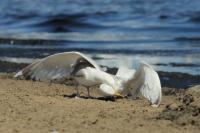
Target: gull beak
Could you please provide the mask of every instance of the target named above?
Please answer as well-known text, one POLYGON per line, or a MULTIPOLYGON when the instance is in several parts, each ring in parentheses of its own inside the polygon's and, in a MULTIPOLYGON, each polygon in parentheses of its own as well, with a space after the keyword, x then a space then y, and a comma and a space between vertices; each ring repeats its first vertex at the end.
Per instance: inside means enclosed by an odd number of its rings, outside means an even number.
POLYGON ((123 95, 122 95, 118 92, 116 91, 114 94, 114 96, 123 97, 123 95))

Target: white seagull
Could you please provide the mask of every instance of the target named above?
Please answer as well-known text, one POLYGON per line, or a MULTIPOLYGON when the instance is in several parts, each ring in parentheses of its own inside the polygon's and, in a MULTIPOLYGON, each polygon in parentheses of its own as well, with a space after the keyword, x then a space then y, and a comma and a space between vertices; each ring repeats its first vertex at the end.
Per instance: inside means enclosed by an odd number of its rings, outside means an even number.
POLYGON ((70 81, 74 82, 74 80, 77 84, 76 89, 77 91, 77 96, 79 96, 79 94, 77 86, 81 85, 87 88, 89 98, 90 96, 89 89, 90 87, 105 83, 113 87, 109 90, 103 88, 99 88, 104 94, 118 96, 122 96, 115 89, 116 87, 114 86, 115 82, 113 76, 101 70, 101 68, 90 58, 83 54, 79 52, 63 52, 65 53, 60 53, 48 56, 48 57, 39 60, 29 65, 17 73, 14 77, 15 78, 21 78, 30 79, 38 81, 51 81, 49 82, 55 81, 60 83, 64 83, 70 81))
MULTIPOLYGON (((103 71, 92 59, 83 54, 79 52, 63 52, 65 53, 60 53, 52 55, 37 61, 31 64, 20 71, 14 76, 16 78, 23 77, 26 79, 30 79, 40 81, 57 81, 63 83, 73 80, 72 81, 77 83, 77 85, 81 85, 86 87, 88 92, 88 96, 90 97, 89 88, 93 86, 99 85, 99 90, 106 96, 113 96, 132 95, 133 99, 137 97, 140 93, 150 101, 151 105, 155 107, 159 106, 161 99, 162 94, 161 93, 161 87, 160 80, 157 74, 151 66, 146 63, 142 63, 137 71, 123 67, 119 68, 119 69, 116 75, 112 75, 103 71)), ((77 94, 79 97, 78 87, 77 90, 77 94)))
MULTIPOLYGON (((158 107, 160 104, 162 96, 161 85, 159 77, 156 71, 148 64, 144 62, 142 62, 138 70, 137 71, 133 69, 129 69, 125 67, 121 67, 119 68, 115 77, 116 83, 118 83, 116 87, 118 92, 119 93, 123 95, 131 95, 133 100, 134 99, 135 99, 141 94, 150 101, 151 106, 156 107, 158 107)), ((108 90, 112 88, 112 87, 106 84, 103 84, 99 87, 103 90, 108 90)))

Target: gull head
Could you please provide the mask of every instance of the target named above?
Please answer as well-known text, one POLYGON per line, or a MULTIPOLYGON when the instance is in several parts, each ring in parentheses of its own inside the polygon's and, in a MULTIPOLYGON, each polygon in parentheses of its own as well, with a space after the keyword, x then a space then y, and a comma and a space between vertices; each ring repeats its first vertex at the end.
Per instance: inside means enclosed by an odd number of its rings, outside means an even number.
POLYGON ((123 97, 122 94, 119 93, 116 88, 112 87, 109 85, 105 84, 101 84, 99 88, 104 95, 107 96, 114 96, 123 97))

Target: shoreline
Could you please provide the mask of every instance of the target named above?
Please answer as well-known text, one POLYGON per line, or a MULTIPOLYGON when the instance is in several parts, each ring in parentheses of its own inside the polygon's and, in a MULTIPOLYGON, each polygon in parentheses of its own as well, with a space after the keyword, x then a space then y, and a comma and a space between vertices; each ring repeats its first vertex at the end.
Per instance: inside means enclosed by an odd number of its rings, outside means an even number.
MULTIPOLYGON (((164 87, 168 87, 180 89, 185 89, 199 84, 200 82, 200 75, 193 75, 185 73, 173 72, 169 72, 157 71, 161 81, 162 86, 164 87)), ((0 61, 0 72, 7 73, 15 73, 17 72, 28 65, 30 64, 24 63, 13 63, 5 61, 0 61)), ((117 72, 117 68, 110 68, 106 67, 108 72, 112 74, 115 74, 117 72)))

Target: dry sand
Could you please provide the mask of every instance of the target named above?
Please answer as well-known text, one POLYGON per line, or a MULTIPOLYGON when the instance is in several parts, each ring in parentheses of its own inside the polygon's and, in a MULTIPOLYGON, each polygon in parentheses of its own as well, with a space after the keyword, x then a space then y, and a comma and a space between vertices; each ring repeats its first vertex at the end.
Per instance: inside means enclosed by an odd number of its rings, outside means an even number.
MULTIPOLYGON (((55 132, 62 133, 66 132, 75 133, 91 132, 92 133, 96 132, 117 133, 171 133, 200 133, 200 87, 195 87, 186 91, 176 91, 172 89, 168 90, 165 88, 162 104, 159 108, 155 108, 151 107, 146 99, 142 98, 135 100, 125 98, 123 99, 116 99, 116 101, 102 99, 76 99, 69 96, 74 93, 73 87, 63 85, 38 82, 11 79, 9 74, 0 74, 0 133, 13 133, 17 132, 22 133, 46 133, 55 132)), ((94 88, 92 92, 93 97, 98 97, 97 93, 94 88)), ((83 93, 84 97, 86 89, 80 88, 83 93)))

